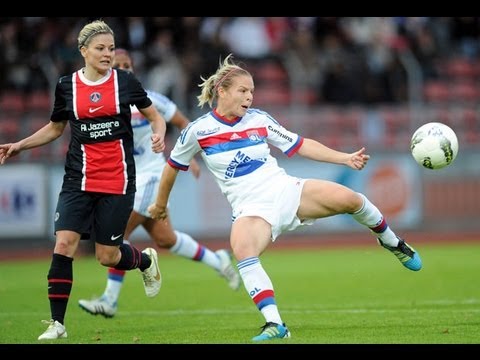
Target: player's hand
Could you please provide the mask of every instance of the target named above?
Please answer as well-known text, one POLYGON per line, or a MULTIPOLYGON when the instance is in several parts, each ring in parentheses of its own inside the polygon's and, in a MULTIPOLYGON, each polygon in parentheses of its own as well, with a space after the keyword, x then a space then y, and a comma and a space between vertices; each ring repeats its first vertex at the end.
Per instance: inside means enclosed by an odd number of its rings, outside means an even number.
POLYGON ((160 152, 164 151, 165 147, 164 137, 156 133, 154 133, 151 135, 152 147, 152 151, 156 153, 160 153, 160 152))
POLYGON ((7 144, 0 144, 0 165, 3 165, 7 159, 18 154, 21 151, 19 147, 18 143, 9 143, 7 144))
POLYGON ((152 204, 148 207, 148 211, 153 219, 159 220, 163 220, 167 218, 168 216, 168 211, 166 207, 167 206, 157 206, 157 204, 155 203, 153 204, 152 204))
POLYGON ((361 149, 353 153, 349 154, 349 157, 347 163, 348 166, 356 170, 361 170, 365 167, 367 163, 370 158, 370 155, 366 154, 365 153, 365 147, 362 147, 361 149))

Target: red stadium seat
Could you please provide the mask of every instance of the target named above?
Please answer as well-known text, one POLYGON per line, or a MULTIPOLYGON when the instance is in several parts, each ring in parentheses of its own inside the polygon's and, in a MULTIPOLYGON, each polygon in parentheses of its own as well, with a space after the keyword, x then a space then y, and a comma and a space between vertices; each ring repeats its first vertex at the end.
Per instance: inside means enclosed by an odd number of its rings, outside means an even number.
POLYGON ((51 97, 48 91, 43 91, 39 90, 35 91, 28 95, 26 104, 28 109, 33 112, 37 112, 40 111, 48 113, 52 110, 52 102, 51 97))
POLYGON ((0 112, 4 112, 23 113, 26 108, 26 104, 24 96, 21 92, 4 92, 0 97, 0 112))
POLYGON ((14 142, 20 140, 22 135, 21 132, 21 116, 2 116, 0 119, 0 143, 5 143, 14 142))
POLYGON ((450 78, 455 79, 461 79, 463 78, 468 79, 474 77, 476 73, 476 70, 473 62, 466 58, 457 56, 447 61, 444 68, 445 72, 450 78))
POLYGON ((464 81, 459 81, 452 84, 449 89, 450 95, 450 101, 458 101, 463 102, 467 101, 474 102, 480 100, 480 92, 477 86, 470 80, 462 80, 464 81))
POLYGON ((426 102, 445 102, 449 100, 450 96, 449 87, 445 81, 433 80, 425 82, 423 90, 426 102))

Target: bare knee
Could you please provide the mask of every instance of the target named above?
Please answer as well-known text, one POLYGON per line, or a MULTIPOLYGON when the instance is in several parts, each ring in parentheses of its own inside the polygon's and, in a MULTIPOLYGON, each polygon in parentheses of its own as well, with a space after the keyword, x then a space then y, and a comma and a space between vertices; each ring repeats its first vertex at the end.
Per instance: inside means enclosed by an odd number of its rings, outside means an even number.
POLYGON ((252 257, 259 257, 265 250, 270 242, 271 244, 271 239, 265 240, 257 238, 253 238, 252 240, 248 239, 248 240, 243 239, 243 240, 234 239, 230 241, 232 252, 232 254, 237 261, 241 261, 247 258, 252 257))
POLYGON ((155 233, 152 237, 156 245, 160 248, 170 249, 172 247, 176 244, 177 238, 176 234, 172 231, 172 232, 155 233))
POLYGON ((73 257, 75 253, 77 247, 72 244, 72 243, 67 241, 57 240, 54 251, 56 254, 60 254, 66 256, 73 257))
POLYGON ((238 261, 240 259, 244 259, 245 257, 244 253, 245 255, 244 249, 240 244, 236 244, 234 247, 232 243, 232 254, 234 258, 238 261))
POLYGON ((80 239, 80 234, 70 231, 58 231, 56 235, 56 240, 54 249, 54 253, 59 254, 73 258, 78 247, 80 239))
POLYGON ((121 254, 119 248, 115 246, 98 246, 98 244, 97 244, 95 253, 97 261, 102 265, 108 267, 113 267, 118 264, 119 260, 120 262, 121 254))
POLYGON ((164 221, 159 221, 148 218, 143 225, 147 231, 151 238, 159 248, 171 249, 175 245, 177 240, 177 236, 173 228, 171 223, 168 219, 164 221))
POLYGON ((353 192, 349 195, 350 199, 347 203, 349 204, 347 213, 352 214, 358 211, 363 207, 364 203, 364 199, 362 195, 362 194, 352 191, 353 192))

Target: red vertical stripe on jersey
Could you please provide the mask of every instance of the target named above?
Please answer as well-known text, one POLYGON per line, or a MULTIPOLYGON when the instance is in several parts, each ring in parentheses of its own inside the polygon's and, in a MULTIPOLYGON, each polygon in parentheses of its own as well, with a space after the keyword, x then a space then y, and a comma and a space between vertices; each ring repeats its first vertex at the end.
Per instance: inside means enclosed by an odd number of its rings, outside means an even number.
POLYGON ((99 84, 84 84, 78 75, 76 78, 74 96, 75 105, 77 118, 82 119, 94 118, 98 117, 115 115, 119 113, 116 79, 116 72, 112 71, 109 78, 105 81, 99 84))
POLYGON ((127 182, 127 168, 121 140, 92 144, 83 144, 84 154, 84 176, 82 190, 96 192, 102 192, 116 194, 125 194, 127 182), (105 157, 106 152, 109 156, 105 157))

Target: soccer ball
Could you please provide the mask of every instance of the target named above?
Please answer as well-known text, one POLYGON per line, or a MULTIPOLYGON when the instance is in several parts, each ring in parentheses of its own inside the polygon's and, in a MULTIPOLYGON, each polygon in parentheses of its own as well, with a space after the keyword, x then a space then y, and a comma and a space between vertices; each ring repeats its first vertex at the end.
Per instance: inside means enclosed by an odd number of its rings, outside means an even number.
POLYGON ((454 131, 448 126, 442 123, 436 122, 430 122, 419 127, 414 133, 411 139, 410 148, 413 157, 417 163, 426 168, 431 169, 440 169, 452 163, 456 157, 458 152, 458 140, 454 131))

